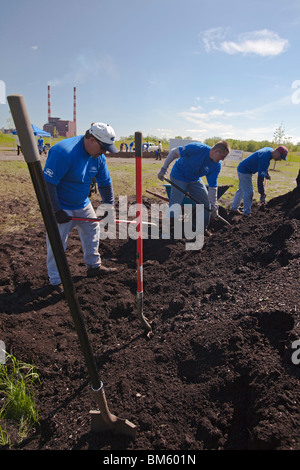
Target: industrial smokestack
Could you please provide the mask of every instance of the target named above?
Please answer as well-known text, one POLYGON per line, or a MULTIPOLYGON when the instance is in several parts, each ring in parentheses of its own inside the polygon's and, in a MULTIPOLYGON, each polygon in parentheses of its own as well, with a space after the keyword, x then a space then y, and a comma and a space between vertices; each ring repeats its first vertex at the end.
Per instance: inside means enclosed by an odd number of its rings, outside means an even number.
POLYGON ((74 87, 74 101, 73 114, 74 130, 74 135, 77 135, 77 125, 76 108, 76 87, 74 87))
POLYGON ((48 122, 50 122, 51 114, 51 107, 50 92, 50 87, 48 84, 48 122))

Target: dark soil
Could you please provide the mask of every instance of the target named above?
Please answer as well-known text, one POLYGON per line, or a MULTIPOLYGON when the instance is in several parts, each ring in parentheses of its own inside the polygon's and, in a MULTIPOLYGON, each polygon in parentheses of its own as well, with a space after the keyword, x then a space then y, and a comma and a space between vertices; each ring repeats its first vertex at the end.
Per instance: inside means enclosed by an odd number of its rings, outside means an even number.
MULTIPOLYGON (((255 204, 251 218, 234 216, 231 228, 219 221, 211 226, 212 236, 206 237, 202 251, 187 251, 185 240, 144 240, 144 315, 151 322, 153 333, 148 339, 140 324, 137 311, 136 240, 101 240, 100 251, 105 265, 118 267, 118 272, 101 279, 87 278, 79 239, 76 230, 70 235, 67 257, 88 335, 104 387, 110 412, 133 423, 137 428, 136 439, 107 432, 96 433, 91 430, 91 417, 89 411, 98 409, 91 394, 91 385, 67 301, 49 291, 46 268, 45 230, 41 222, 22 232, 2 237, 1 250, 0 340, 4 341, 8 352, 20 360, 37 365, 42 383, 36 387, 36 403, 41 412, 40 425, 21 443, 14 442, 14 449, 43 450, 99 449, 103 450, 275 450, 300 449, 300 366, 292 362, 293 342, 300 339, 299 269, 300 265, 300 187, 287 194, 271 200, 263 211, 255 204)), ((14 212, 22 214, 25 201, 14 201, 14 212)), ((2 201, 3 214, 10 210, 10 201, 2 201)))

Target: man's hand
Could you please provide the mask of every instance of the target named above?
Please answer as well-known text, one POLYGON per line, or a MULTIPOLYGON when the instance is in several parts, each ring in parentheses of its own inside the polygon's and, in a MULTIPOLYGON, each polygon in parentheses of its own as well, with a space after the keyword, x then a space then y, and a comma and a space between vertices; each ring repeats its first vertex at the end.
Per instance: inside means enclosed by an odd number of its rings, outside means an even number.
POLYGON ((57 223, 61 224, 69 222, 71 219, 72 221, 72 217, 67 214, 64 210, 61 209, 55 213, 55 215, 57 223))
POLYGON ((211 206, 211 218, 213 219, 217 218, 219 214, 218 213, 218 207, 216 206, 211 206))
POLYGON ((162 167, 159 173, 158 174, 158 179, 162 181, 164 180, 165 175, 167 171, 167 170, 162 167))

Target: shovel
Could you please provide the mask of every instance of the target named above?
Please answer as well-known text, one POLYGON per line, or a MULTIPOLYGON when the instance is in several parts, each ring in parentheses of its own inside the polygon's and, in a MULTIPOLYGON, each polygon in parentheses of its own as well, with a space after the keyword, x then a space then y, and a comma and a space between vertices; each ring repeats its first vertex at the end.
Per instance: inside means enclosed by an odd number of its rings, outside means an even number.
MULTIPOLYGON (((72 217, 72 220, 77 221, 97 222, 101 223, 105 219, 97 218, 88 218, 72 217)), ((135 224, 139 223, 135 220, 116 219, 112 221, 117 224, 123 223, 128 224, 135 224)), ((147 222, 143 221, 142 224, 145 225, 151 225, 156 226, 157 224, 151 222, 147 222)))
POLYGON ((139 210, 137 214, 137 219, 139 231, 138 230, 139 235, 137 239, 137 300, 138 314, 140 318, 142 327, 144 328, 147 333, 147 337, 149 338, 152 331, 152 329, 149 323, 143 314, 143 253, 142 222, 142 132, 135 132, 135 145, 136 167, 136 199, 137 205, 139 210))
MULTIPOLYGON (((187 192, 185 191, 177 185, 170 180, 166 178, 163 179, 166 181, 177 189, 181 192, 186 196, 192 200, 197 204, 202 204, 198 201, 187 192)), ((219 215, 215 216, 224 223, 230 226, 232 225, 226 220, 219 215)), ((204 209, 208 211, 209 212, 211 212, 212 211, 204 207, 204 209)))
POLYGON ((10 95, 7 98, 20 141, 24 158, 27 164, 48 235, 64 289, 66 299, 68 303, 87 368, 91 383, 92 392, 100 411, 91 412, 92 420, 92 430, 97 431, 110 430, 117 434, 125 434, 134 438, 136 434, 136 426, 127 420, 119 418, 110 413, 108 408, 103 385, 99 378, 97 368, 85 327, 77 295, 74 286, 59 232, 47 186, 43 173, 29 117, 24 99, 22 95, 10 95))

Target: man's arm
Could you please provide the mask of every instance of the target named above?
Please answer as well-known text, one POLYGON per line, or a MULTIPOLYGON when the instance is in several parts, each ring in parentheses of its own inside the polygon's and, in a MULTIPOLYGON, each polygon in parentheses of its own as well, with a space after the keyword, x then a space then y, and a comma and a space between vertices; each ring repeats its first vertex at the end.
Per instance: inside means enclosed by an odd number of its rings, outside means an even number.
POLYGON ((101 196, 103 204, 107 204, 112 205, 114 204, 114 196, 113 187, 111 183, 110 185, 98 187, 99 188, 99 192, 101 196))
POLYGON ((57 192, 57 187, 54 185, 46 181, 48 189, 49 194, 52 204, 56 219, 58 223, 65 223, 69 222, 72 218, 62 209, 61 208, 58 197, 57 192))
POLYGON ((179 148, 175 148, 170 151, 159 173, 158 172, 158 177, 162 182, 164 179, 164 177, 170 164, 176 159, 180 157, 180 155, 179 148))

